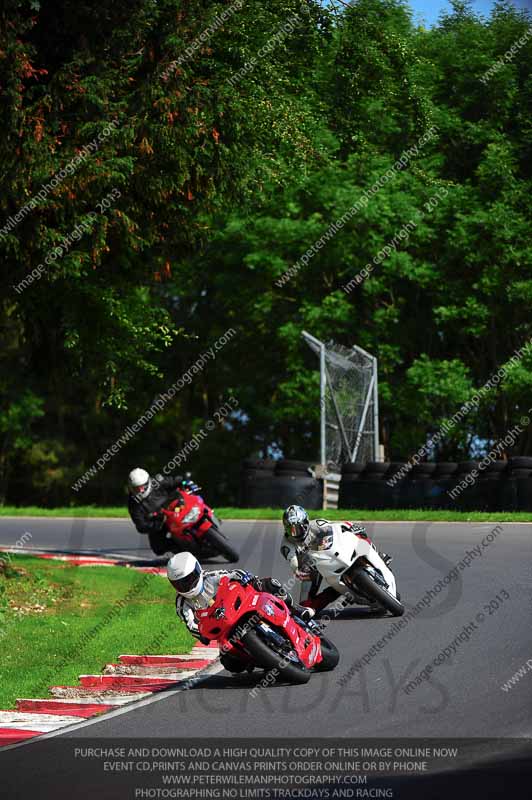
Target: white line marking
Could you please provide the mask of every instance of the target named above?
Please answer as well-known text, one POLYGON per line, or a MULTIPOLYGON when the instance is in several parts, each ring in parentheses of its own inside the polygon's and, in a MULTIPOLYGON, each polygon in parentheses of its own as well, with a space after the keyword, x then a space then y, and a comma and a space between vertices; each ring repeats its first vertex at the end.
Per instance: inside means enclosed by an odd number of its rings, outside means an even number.
POLYGON ((56 715, 41 713, 8 711, 2 711, 0 714, 0 727, 10 729, 30 730, 48 732, 79 722, 79 717, 68 715, 56 715))
POLYGON ((66 697, 32 698, 17 698, 22 702, 50 703, 92 705, 123 705, 136 699, 147 697, 152 693, 145 692, 143 693, 138 693, 121 696, 122 695, 103 696, 98 694, 93 697, 84 696, 82 697, 66 697))
MULTIPOLYGON (((77 724, 66 726, 57 731, 53 731, 10 745, 1 748, 1 752, 31 744, 36 741, 40 741, 87 727, 94 724, 98 724, 106 720, 129 712, 136 709, 161 701, 188 689, 181 687, 171 690, 166 690, 155 694, 151 697, 127 705, 114 711, 110 711, 91 719, 85 720, 77 724)), ((203 669, 202 674, 193 685, 198 686, 208 678, 224 669, 220 664, 216 664, 203 669)))

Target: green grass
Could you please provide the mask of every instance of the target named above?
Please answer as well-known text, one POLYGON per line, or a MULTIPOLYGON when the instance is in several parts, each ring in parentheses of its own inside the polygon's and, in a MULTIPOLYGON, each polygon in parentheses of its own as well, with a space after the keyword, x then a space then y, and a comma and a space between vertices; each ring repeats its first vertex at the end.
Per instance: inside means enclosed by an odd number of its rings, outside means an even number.
POLYGON ((106 517, 127 518, 129 517, 126 505, 116 507, 78 506, 54 508, 43 508, 35 506, 26 506, 22 507, 10 506, 0 506, 0 516, 28 516, 32 517, 36 516, 49 517, 106 517))
MULTIPOLYGON (((424 521, 449 522, 532 522, 532 512, 472 512, 421 510, 384 510, 374 511, 363 509, 343 509, 343 510, 309 511, 309 515, 313 518, 324 516, 331 520, 342 519, 350 519, 368 521, 424 521)), ((31 506, 26 507, 0 506, 0 516, 95 517, 129 518, 126 507, 107 507, 85 506, 50 509, 31 506)), ((230 520, 281 520, 282 509, 263 508, 259 509, 225 508, 216 508, 216 512, 221 519, 230 520)))
POLYGON ((188 652, 195 641, 175 615, 175 594, 168 582, 159 576, 116 567, 78 567, 59 562, 21 556, 14 556, 0 561, 0 710, 13 708, 17 697, 37 698, 49 696, 47 690, 50 685, 76 685, 80 674, 100 673, 105 663, 114 663, 122 653, 159 654, 188 652))
MULTIPOLYGON (((532 512, 466 512, 423 510, 383 510, 375 511, 364 509, 342 509, 340 510, 325 510, 321 511, 309 510, 309 517, 314 518, 324 517, 330 520, 391 521, 438 521, 445 522, 449 521, 466 522, 499 522, 503 521, 512 522, 532 522, 532 512)), ((280 520, 282 515, 282 509, 257 509, 221 508, 216 510, 218 515, 223 519, 251 519, 280 520)))

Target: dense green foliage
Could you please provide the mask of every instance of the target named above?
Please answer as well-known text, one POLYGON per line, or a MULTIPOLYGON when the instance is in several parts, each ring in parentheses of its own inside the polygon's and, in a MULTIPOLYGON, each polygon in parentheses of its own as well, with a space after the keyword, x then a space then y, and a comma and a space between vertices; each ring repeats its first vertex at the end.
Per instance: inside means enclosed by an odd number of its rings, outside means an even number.
MULTIPOLYGON (((409 457, 531 337, 532 249, 530 243, 532 60, 531 16, 502 1, 486 21, 462 1, 431 30, 415 27, 402 0, 360 0, 336 15, 313 0, 232 3, 203 0, 118 0, 102 9, 89 2, 8 0, 0 13, 1 166, 0 249, 5 287, 1 298, 0 399, 0 495, 12 502, 54 504, 120 501, 125 473, 138 463, 156 470, 171 459, 231 396, 239 403, 229 422, 217 424, 176 471, 191 469, 217 501, 235 501, 241 457, 274 451, 301 458, 318 456, 317 365, 301 340, 301 329, 349 345, 355 342, 379 356, 383 444, 388 458, 409 457), (230 327, 237 332, 190 382, 77 493, 70 485, 230 327), (406 162, 297 274, 283 282, 285 271, 408 150, 406 162), (353 292, 343 289, 410 220, 413 230, 353 292), (53 188, 41 190, 94 140, 99 145, 53 188), (42 197, 16 223, 9 222, 41 191, 42 197), (63 243, 61 254, 39 271, 52 249, 63 243), (503 56, 522 38, 509 59, 503 56), (32 270, 38 277, 22 284, 32 270)), ((460 459, 503 436, 532 405, 532 356, 525 355, 440 444, 437 456, 460 459)), ((532 453, 531 426, 520 435, 515 452, 532 453)))

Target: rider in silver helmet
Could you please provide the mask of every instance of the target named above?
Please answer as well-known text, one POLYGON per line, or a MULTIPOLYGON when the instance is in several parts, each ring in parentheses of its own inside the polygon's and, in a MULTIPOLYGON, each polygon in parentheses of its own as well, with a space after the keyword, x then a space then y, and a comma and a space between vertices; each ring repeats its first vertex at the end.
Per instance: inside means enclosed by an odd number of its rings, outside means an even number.
MULTIPOLYGON (((280 550, 282 555, 289 563, 296 577, 302 581, 309 581, 312 577, 312 567, 311 558, 306 556, 306 552, 319 547, 320 540, 331 533, 331 524, 328 520, 320 519, 310 521, 306 510, 300 505, 290 505, 283 514, 283 523, 284 535, 280 550)), ((301 605, 320 611, 341 596, 333 587, 329 586, 317 594, 312 588, 308 597, 301 605)), ((341 523, 343 529, 350 532, 354 535, 365 539, 374 546, 364 527, 354 522, 345 521, 341 523)), ((387 566, 392 561, 392 557, 383 552, 378 552, 387 566)))

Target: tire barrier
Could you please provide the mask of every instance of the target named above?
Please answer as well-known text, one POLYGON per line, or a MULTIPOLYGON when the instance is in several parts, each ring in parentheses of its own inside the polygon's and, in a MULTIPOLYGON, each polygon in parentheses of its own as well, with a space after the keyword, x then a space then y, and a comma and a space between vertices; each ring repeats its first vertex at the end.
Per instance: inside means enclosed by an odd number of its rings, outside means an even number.
POLYGON ((373 480, 384 479, 385 475, 387 474, 390 467, 390 463, 376 462, 368 462, 362 474, 364 480, 373 480))
POLYGON ((501 499, 500 501, 502 510, 520 510, 527 511, 532 510, 532 458, 528 457, 511 457, 508 462, 508 478, 504 483, 501 490, 501 499))
POLYGON ((275 471, 277 475, 286 474, 294 475, 299 474, 309 475, 309 468, 312 466, 307 462, 295 460, 279 460, 275 466, 275 471))
POLYGON ((434 474, 435 479, 439 479, 452 477, 458 470, 458 463, 454 462, 436 462, 436 468, 434 474))
POLYGON ((475 511, 532 511, 532 457, 515 457, 505 461, 497 461, 484 464, 475 461, 431 463, 427 462, 404 469, 409 465, 400 462, 360 465, 343 465, 339 492, 339 508, 383 510, 388 509, 421 509, 475 511))
POLYGON ((341 468, 341 474, 356 477, 354 476, 360 477, 360 474, 365 470, 365 465, 360 463, 344 463, 341 468))
POLYGON ((305 477, 294 475, 284 475, 275 476, 276 488, 276 506, 283 509, 292 504, 297 504, 309 509, 317 510, 322 508, 323 502, 323 482, 315 479, 310 476, 305 477))
POLYGON ((471 499, 473 510, 492 511, 496 511, 502 509, 502 491, 506 484, 509 473, 508 470, 508 462, 502 461, 498 462, 492 462, 487 465, 480 472, 478 482, 475 486, 471 499))
MULTIPOLYGON (((411 509, 478 511, 532 511, 532 457, 515 457, 505 461, 496 461, 481 465, 477 461, 422 463, 410 467, 406 462, 347 464, 342 465, 339 492, 339 508, 376 510, 411 509)), ((310 463, 296 460, 262 460, 246 459, 243 463, 241 486, 240 506, 246 508, 284 508, 293 502, 313 510, 321 510, 323 502, 323 481, 314 479, 309 472, 310 463)))
POLYGON ((242 474, 240 486, 240 507, 270 507, 273 503, 273 483, 275 463, 273 460, 264 460, 244 459, 242 467, 242 474))
POLYGON ((362 474, 364 473, 365 465, 360 463, 344 463, 341 468, 341 478, 339 488, 339 493, 338 504, 340 508, 344 508, 349 507, 349 503, 353 503, 353 507, 358 507, 359 497, 358 483, 362 481, 362 474))
POLYGON ((272 472, 274 471, 276 463, 275 460, 271 459, 258 460, 254 459, 245 459, 243 462, 243 469, 249 471, 272 472))
POLYGON ((270 460, 258 461, 247 458, 243 463, 243 467, 241 483, 240 506, 244 508, 276 508, 283 509, 292 504, 298 504, 313 510, 321 509, 323 505, 323 481, 314 479, 309 471, 311 464, 303 461, 289 460, 276 461, 270 460))

